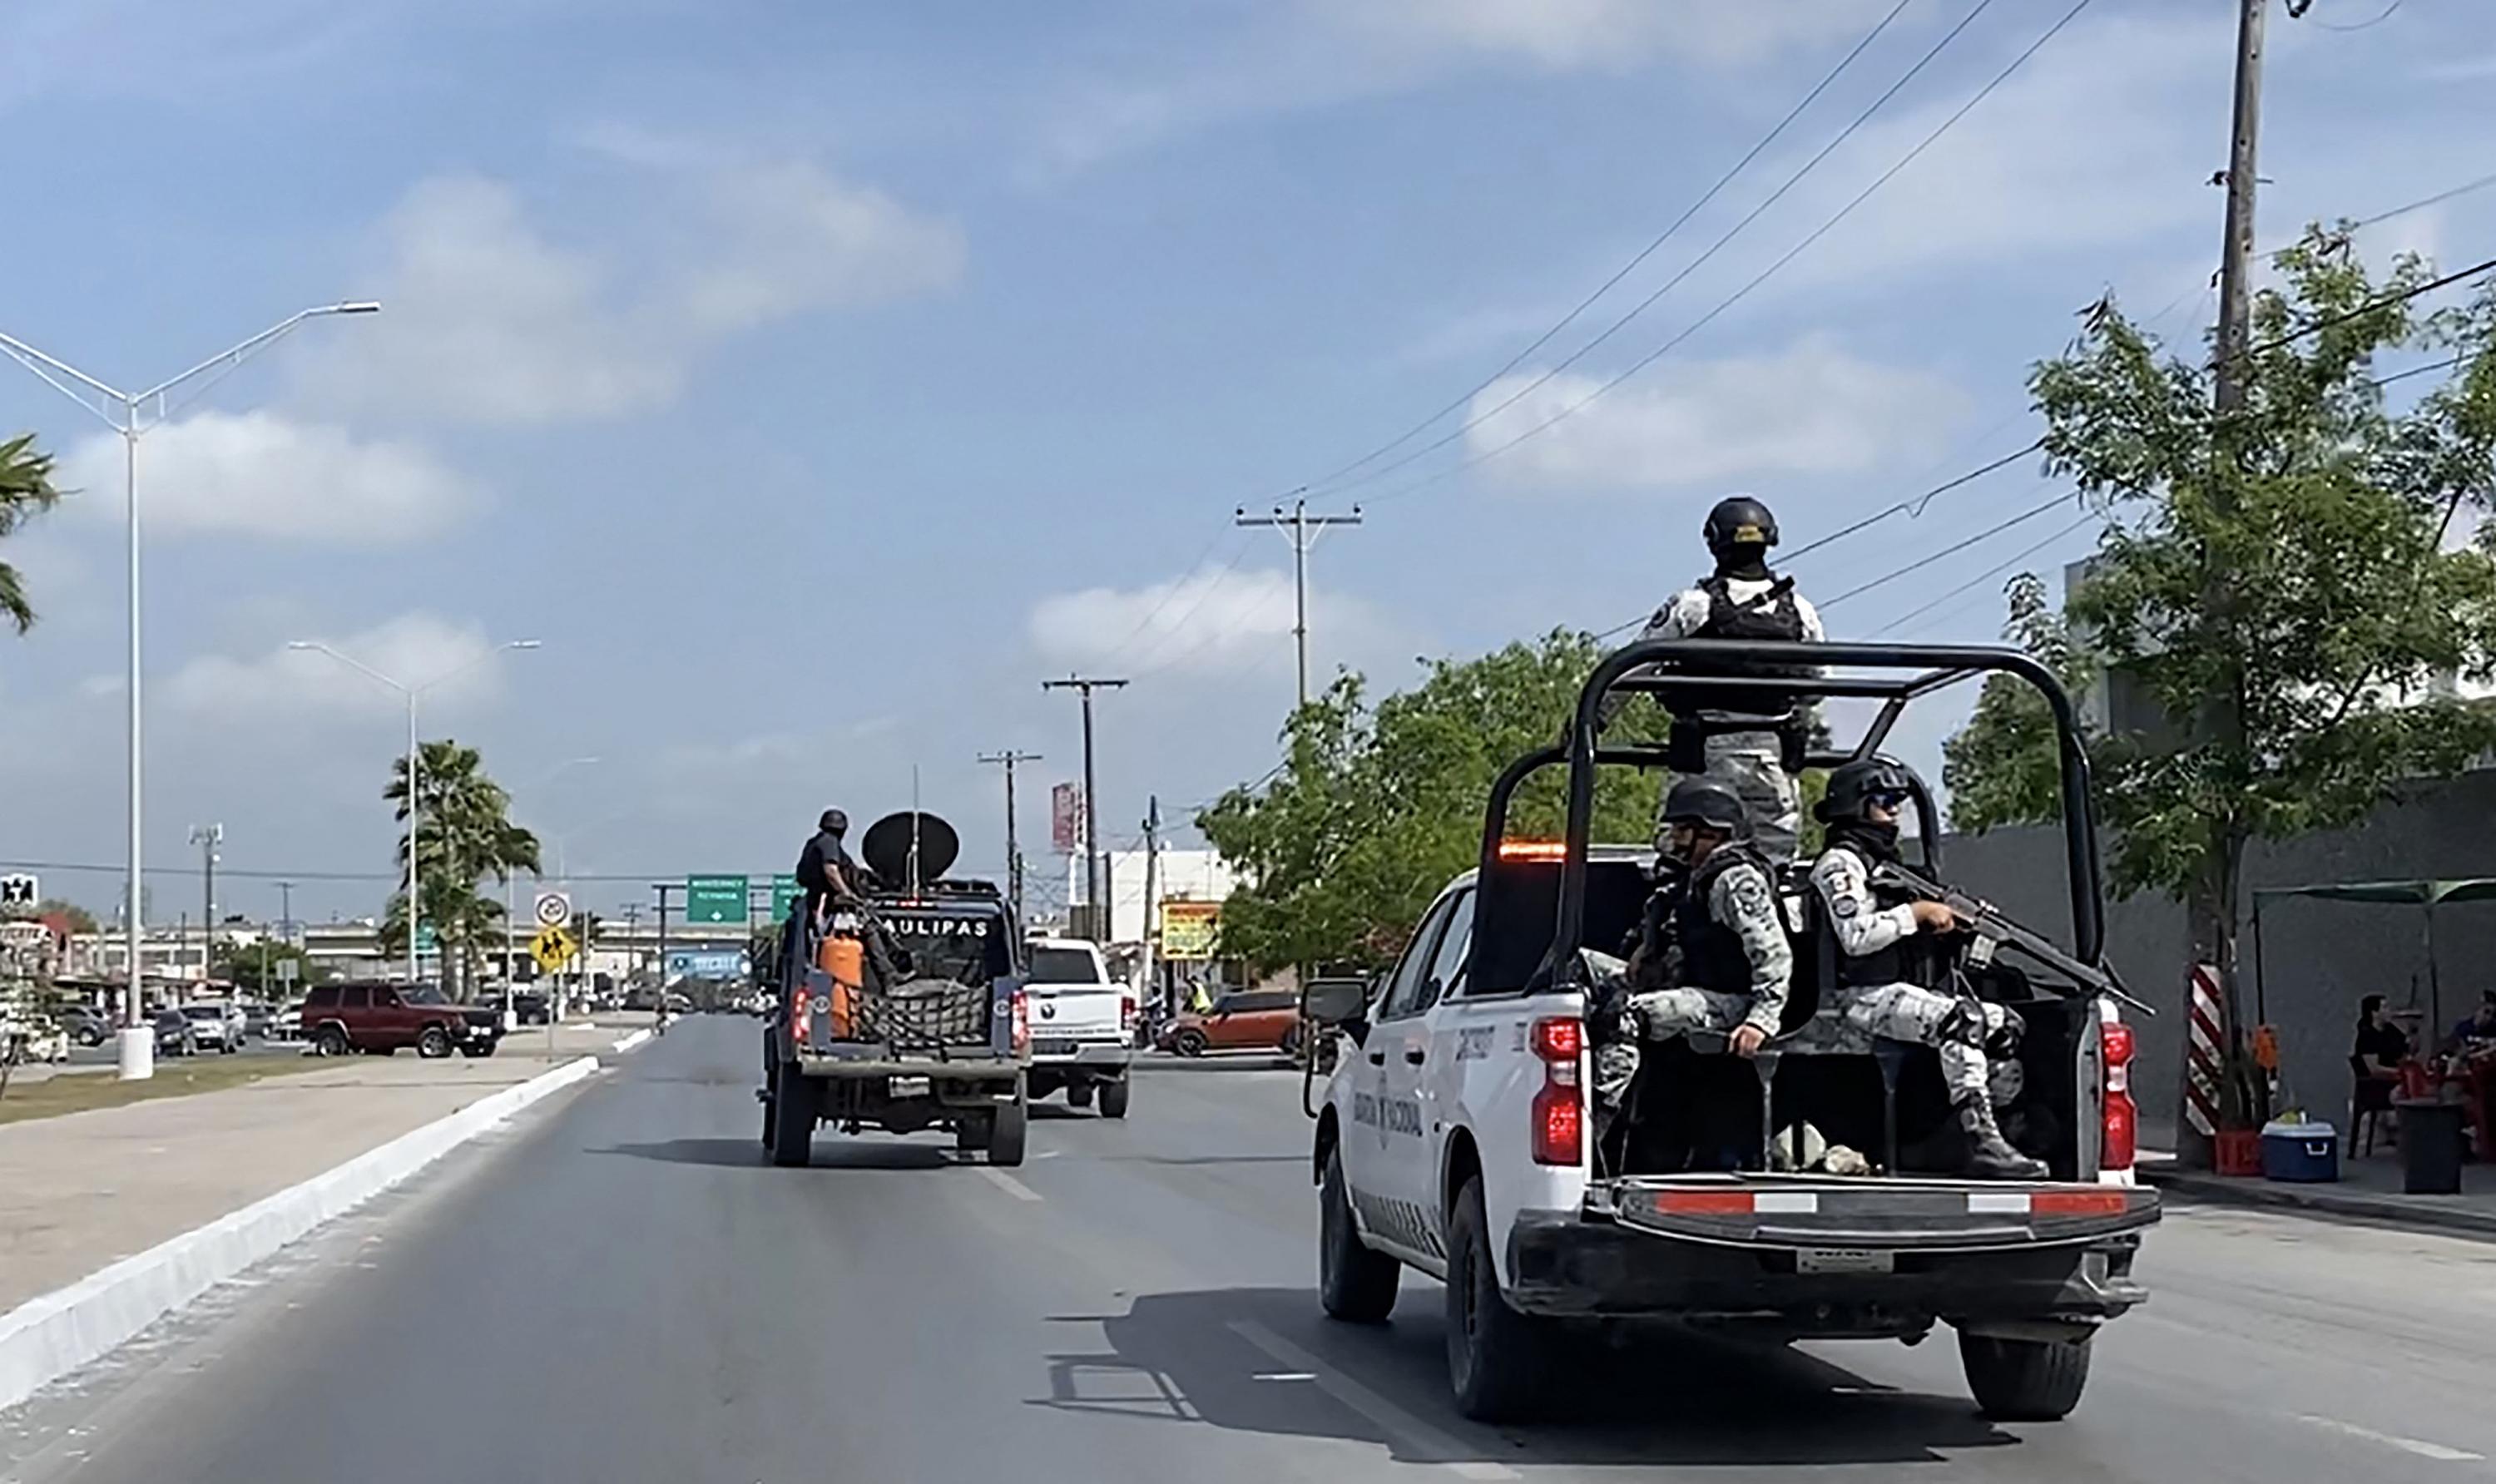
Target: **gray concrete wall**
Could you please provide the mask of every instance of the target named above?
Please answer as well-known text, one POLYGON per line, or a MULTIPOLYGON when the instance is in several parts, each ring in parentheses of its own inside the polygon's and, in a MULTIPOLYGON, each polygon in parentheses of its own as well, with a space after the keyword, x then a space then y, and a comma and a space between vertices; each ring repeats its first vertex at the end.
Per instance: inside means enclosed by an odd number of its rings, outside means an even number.
MULTIPOLYGON (((2272 898, 2263 909, 2261 1015, 2279 1029, 2287 1088, 2320 1118, 2342 1123, 2350 1088, 2347 1063, 2359 997, 2383 992, 2392 1005, 2427 1008, 2431 981, 2421 908, 2272 898)), ((2250 925, 2252 888, 2389 879, 2496 877, 2496 769, 2421 787, 2353 828, 2255 846, 2248 853, 2245 912, 2250 925)), ((2135 1079, 2146 1144, 2169 1148, 2178 1105, 2188 946, 2182 907, 2168 899, 2144 895, 2107 906, 2107 955, 2119 974, 2161 1012, 2153 1020, 2135 1016, 2139 1048, 2135 1079)), ((1958 884, 2026 921, 2067 933, 2069 912, 2059 828, 2026 827, 1948 839, 1944 851, 1945 872, 1958 884)), ((2496 903, 2449 905, 2436 914, 2434 970, 2441 986, 2442 1013, 2414 1022, 2430 1041, 2470 1010, 2482 991, 2496 989, 2496 903)), ((2248 926, 2243 985, 2246 1014, 2255 1014, 2251 934, 2248 926)))

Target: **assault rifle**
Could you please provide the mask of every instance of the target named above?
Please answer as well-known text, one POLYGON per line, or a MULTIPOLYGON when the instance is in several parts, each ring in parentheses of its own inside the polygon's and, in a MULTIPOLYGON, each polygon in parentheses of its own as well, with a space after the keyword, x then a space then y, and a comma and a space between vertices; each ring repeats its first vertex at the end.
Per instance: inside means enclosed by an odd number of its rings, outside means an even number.
POLYGON ((1917 898, 1943 903, 1979 940, 1971 955, 1978 964, 1990 961, 1994 943, 2012 946, 2092 994, 2111 998, 2145 1014, 2155 1015, 2155 1008, 2129 993, 2109 969, 2081 962, 2044 937, 2014 922, 1989 905, 1959 891, 1937 883, 1895 862, 1883 862, 1872 871, 1872 881, 1917 898))

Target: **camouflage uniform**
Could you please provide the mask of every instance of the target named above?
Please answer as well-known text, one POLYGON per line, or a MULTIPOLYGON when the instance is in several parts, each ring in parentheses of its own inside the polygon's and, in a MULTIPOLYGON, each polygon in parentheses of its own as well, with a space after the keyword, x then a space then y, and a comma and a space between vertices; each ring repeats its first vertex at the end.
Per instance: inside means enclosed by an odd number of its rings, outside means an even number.
MULTIPOLYGON (((1966 1097, 1991 1098, 1985 1041, 2009 1031, 2012 1018, 2005 1006, 1981 1004, 1908 981, 1847 984, 1847 974, 1841 969, 1837 1008, 1848 1025, 1868 1036, 1934 1047, 1953 1103, 1966 1097)), ((1850 961, 1881 955, 1919 932, 1911 905, 1880 907, 1871 886, 1867 862, 1854 850, 1839 845, 1825 851, 1812 869, 1811 883, 1825 910, 1839 947, 1850 961)))
POLYGON ((1596 1091, 1601 1103, 1615 1106, 1638 1067, 1640 1040, 1665 1041, 1694 1032, 1730 1033, 1747 1023, 1771 1037, 1778 1033, 1790 986, 1793 954, 1767 871, 1759 856, 1745 846, 1723 846, 1693 875, 1689 894, 1673 914, 1672 930, 1681 941, 1683 974, 1690 984, 1643 990, 1634 985, 1603 1002, 1620 1006, 1596 1058, 1596 1091))

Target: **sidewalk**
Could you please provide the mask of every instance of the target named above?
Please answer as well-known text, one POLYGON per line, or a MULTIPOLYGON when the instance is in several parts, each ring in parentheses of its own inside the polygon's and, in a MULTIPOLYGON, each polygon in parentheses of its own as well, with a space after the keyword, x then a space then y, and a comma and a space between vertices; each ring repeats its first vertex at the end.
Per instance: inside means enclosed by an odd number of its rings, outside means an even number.
POLYGON ((608 1054, 626 1028, 566 1029, 555 1032, 555 1059, 548 1061, 542 1028, 513 1036, 490 1058, 356 1057, 231 1089, 0 1126, 0 1314, 317 1175, 478 1100, 586 1054, 608 1054))
POLYGON ((2337 1184, 2276 1183, 2258 1177, 2227 1177, 2176 1167, 2172 1157, 2144 1154, 2138 1167, 2139 1179, 2186 1200, 2279 1208, 2496 1237, 2496 1165, 2467 1162, 2462 1169, 2462 1192, 2449 1195, 2404 1194, 2398 1154, 2344 1160, 2337 1184))

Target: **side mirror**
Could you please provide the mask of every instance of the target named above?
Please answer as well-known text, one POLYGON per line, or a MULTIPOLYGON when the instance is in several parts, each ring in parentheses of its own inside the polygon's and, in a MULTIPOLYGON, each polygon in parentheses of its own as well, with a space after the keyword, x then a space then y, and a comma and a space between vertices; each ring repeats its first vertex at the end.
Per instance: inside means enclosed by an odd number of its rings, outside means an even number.
POLYGON ((1304 990, 1302 1001, 1303 1014, 1321 1024, 1337 1027, 1365 1017, 1370 984, 1355 979, 1320 979, 1311 981, 1304 990))

